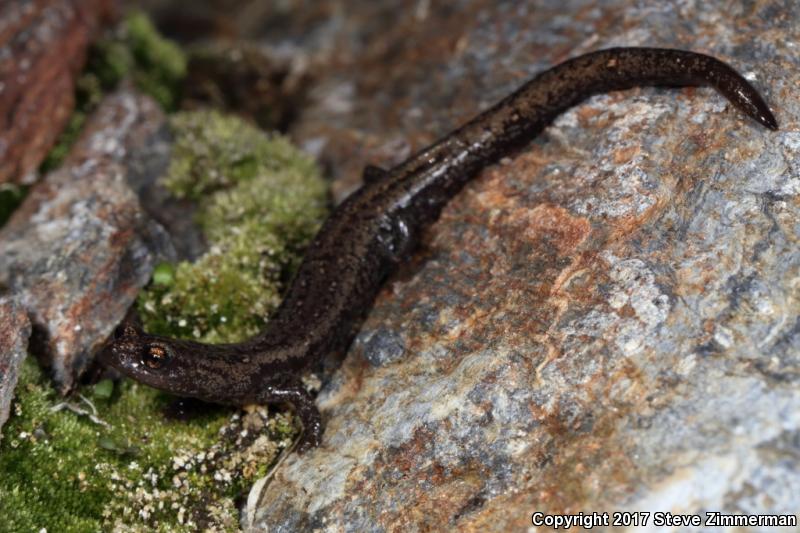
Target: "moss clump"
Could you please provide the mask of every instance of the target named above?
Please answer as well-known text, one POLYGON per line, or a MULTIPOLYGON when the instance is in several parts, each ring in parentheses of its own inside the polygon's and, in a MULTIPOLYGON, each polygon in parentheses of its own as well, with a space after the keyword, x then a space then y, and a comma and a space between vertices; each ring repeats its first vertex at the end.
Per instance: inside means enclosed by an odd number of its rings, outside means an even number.
POLYGON ((154 98, 166 110, 173 110, 177 104, 180 84, 186 73, 186 57, 179 47, 159 34, 146 15, 140 12, 131 12, 115 32, 94 44, 90 49, 86 67, 76 82, 76 104, 72 115, 56 144, 42 163, 42 171, 49 171, 60 164, 77 138, 87 118, 107 93, 115 89, 122 80, 129 77, 138 89, 154 98))
MULTIPOLYGON (((302 154, 284 138, 277 135, 267 136, 260 130, 235 116, 212 111, 176 113, 170 121, 176 135, 173 146, 172 160, 164 183, 176 197, 197 199, 217 190, 226 188, 257 177, 278 173, 292 173, 302 183, 301 188, 309 186, 311 180, 304 180, 303 176, 317 177, 318 171, 312 159, 302 154)), ((320 190, 319 184, 313 189, 320 190)))
MULTIPOLYGON (((265 407, 256 408, 243 415, 215 409, 186 423, 165 419, 163 410, 170 397, 126 379, 117 387, 107 380, 85 388, 70 403, 85 414, 53 409, 60 400, 30 357, 21 374, 12 416, 3 429, 4 438, 0 443, 0 501, 5 512, 0 513, 0 531, 155 531, 238 530, 238 511, 234 502, 257 479, 267 473, 281 449, 291 443, 296 431, 289 414, 269 415, 265 407)), ((325 214, 326 187, 313 162, 280 137, 268 136, 242 122, 209 111, 175 115, 172 123, 177 144, 173 161, 165 180, 176 194, 197 197, 202 226, 212 246, 196 263, 164 264, 155 269, 152 285, 140 295, 138 305, 146 328, 152 332, 217 341, 232 341, 257 331, 276 304, 284 283, 298 264, 301 252, 325 214), (216 150, 219 157, 206 155, 203 148, 216 150), (193 183, 192 178, 204 181, 202 188, 193 183), (218 151, 225 145, 236 153, 218 151)))
POLYGON ((267 316, 278 304, 284 283, 297 266, 301 252, 316 230, 325 213, 326 188, 313 161, 280 136, 268 136, 240 119, 210 111, 177 113, 170 121, 175 137, 172 160, 164 182, 174 195, 199 199, 199 220, 209 243, 209 251, 194 263, 181 262, 173 267, 161 266, 151 286, 140 294, 138 307, 145 327, 149 332, 211 342, 232 342, 253 335, 263 327, 267 316))
POLYGON ((186 73, 186 57, 179 47, 159 34, 149 19, 143 13, 135 12, 128 16, 126 23, 128 48, 132 57, 131 75, 138 88, 155 99, 167 110, 174 109, 177 102, 179 85, 186 73))
POLYGON ((28 188, 24 186, 8 183, 0 184, 0 228, 4 225, 11 216, 15 209, 19 206, 26 196, 28 188))
POLYGON ((179 86, 186 73, 186 56, 177 45, 161 36, 146 15, 133 10, 115 32, 106 38, 97 42, 90 51, 87 67, 82 77, 84 81, 84 89, 89 88, 88 95, 95 95, 112 90, 126 77, 130 77, 137 88, 155 99, 166 110, 174 110, 178 99, 179 86))
POLYGON ((56 531, 71 532, 120 530, 193 531, 213 525, 217 531, 236 531, 238 511, 232 501, 272 463, 280 449, 275 442, 288 443, 292 433, 290 421, 283 415, 269 417, 263 409, 242 417, 215 410, 186 422, 165 420, 162 410, 169 397, 128 380, 110 391, 108 381, 85 389, 73 401, 76 407, 95 415, 96 421, 65 409, 57 409, 60 401, 31 357, 23 365, 11 418, 3 428, 3 439, 0 443, 0 498, 4 511, 0 515, 0 531, 56 531), (108 428, 96 420, 108 423, 108 428))

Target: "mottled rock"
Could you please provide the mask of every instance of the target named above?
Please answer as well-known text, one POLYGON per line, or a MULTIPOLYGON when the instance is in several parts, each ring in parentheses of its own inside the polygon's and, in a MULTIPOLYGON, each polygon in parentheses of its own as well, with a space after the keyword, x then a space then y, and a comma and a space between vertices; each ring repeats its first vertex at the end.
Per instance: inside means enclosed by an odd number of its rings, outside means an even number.
POLYGON ((167 173, 172 155, 173 138, 171 130, 166 123, 154 134, 149 136, 143 144, 136 147, 126 162, 128 169, 126 180, 130 186, 136 193, 145 212, 166 230, 175 249, 177 258, 184 260, 195 260, 206 251, 207 245, 201 229, 196 222, 197 204, 191 200, 175 198, 163 185, 160 178, 167 173))
MULTIPOLYGON (((313 42, 320 32, 320 25, 333 21, 331 15, 343 7, 353 9, 354 2, 306 0, 292 0, 277 2, 265 2, 261 0, 194 0, 190 9, 186 9, 186 2, 181 0, 120 0, 123 6, 146 10, 156 22, 162 32, 184 43, 193 43, 214 41, 257 40, 268 35, 271 41, 299 37, 313 42)), ((361 10, 366 11, 374 4, 383 4, 375 2, 362 2, 361 10)), ((340 38, 347 38, 347 33, 340 30, 336 32, 340 38)))
POLYGON ((19 375, 20 367, 26 356, 28 342, 31 331, 31 326, 26 314, 20 305, 14 300, 3 296, 0 300, 0 430, 9 416, 11 402, 14 396, 14 391, 19 375))
POLYGON ((110 16, 113 0, 36 0, 27 2, 13 1, 3 2, 0 6, 0 116, 5 117, 0 127, 0 181, 30 181, 31 176, 52 146, 71 114, 74 104, 74 82, 85 61, 88 45, 102 21, 110 16))
POLYGON ((37 184, 0 233, 0 280, 22 303, 33 323, 32 351, 52 369, 53 377, 63 393, 69 390, 77 376, 86 368, 91 356, 125 314, 139 290, 147 281, 158 258, 172 253, 171 245, 163 229, 144 214, 137 197, 125 179, 142 166, 135 166, 136 154, 164 125, 164 115, 151 99, 125 88, 106 98, 92 118, 60 169, 49 174, 37 184))
MULTIPOLYGON (((723 14, 713 3, 693 3, 685 8, 662 2, 465 2, 428 4, 426 13, 398 11, 391 31, 369 22, 374 40, 363 43, 365 56, 331 69, 316 92, 321 96, 293 131, 308 144, 321 147, 337 176, 352 183, 368 159, 349 156, 368 153, 341 141, 362 138, 370 145, 406 144, 416 150, 513 90, 530 75, 572 55, 614 45, 656 45, 695 49, 726 59, 756 84, 774 107, 782 130, 771 133, 745 118, 710 89, 640 89, 598 96, 565 113, 528 148, 483 172, 444 211, 413 260, 385 286, 342 367, 318 400, 327 425, 321 449, 289 457, 253 501, 259 502, 249 524, 256 529, 354 531, 526 531, 533 513, 640 511, 762 513, 796 513, 800 505, 800 194, 800 62, 794 46, 800 36, 795 4, 776 1, 730 3, 723 14)), ((333 27, 347 27, 360 13, 343 9, 333 27)))
POLYGON ((183 84, 182 107, 189 110, 210 107, 238 114, 254 122, 266 131, 285 131, 302 106, 310 79, 301 59, 294 61, 275 52, 247 43, 196 46, 190 50, 186 78, 183 84))

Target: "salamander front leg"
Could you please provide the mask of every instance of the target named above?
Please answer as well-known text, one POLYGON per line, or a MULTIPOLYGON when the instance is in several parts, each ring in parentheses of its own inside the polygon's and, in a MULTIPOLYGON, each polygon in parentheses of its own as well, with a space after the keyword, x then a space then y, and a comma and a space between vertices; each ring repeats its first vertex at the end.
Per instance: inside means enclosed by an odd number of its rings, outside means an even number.
POLYGON ((270 385, 259 395, 257 403, 288 403, 292 405, 296 413, 300 417, 303 427, 303 432, 298 443, 297 451, 301 453, 320 444, 323 431, 321 417, 313 398, 298 379, 291 379, 274 385, 270 385))

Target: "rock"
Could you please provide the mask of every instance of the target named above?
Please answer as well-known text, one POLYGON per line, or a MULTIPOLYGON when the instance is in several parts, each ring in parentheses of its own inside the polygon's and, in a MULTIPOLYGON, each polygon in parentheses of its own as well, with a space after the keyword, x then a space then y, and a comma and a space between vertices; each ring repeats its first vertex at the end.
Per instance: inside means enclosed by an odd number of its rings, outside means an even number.
POLYGON ((800 501, 800 292, 800 138, 799 59, 790 42, 796 41, 796 14, 789 3, 734 4, 722 14, 713 3, 695 3, 687 11, 658 1, 620 2, 459 3, 458 9, 431 2, 425 16, 402 11, 390 32, 373 25, 367 55, 326 72, 316 93, 329 95, 348 78, 344 101, 316 101, 293 130, 301 139, 321 147, 340 180, 361 175, 336 140, 362 138, 377 147, 403 137, 416 150, 512 91, 529 76, 572 55, 615 45, 659 45, 694 49, 721 57, 752 79, 776 111, 782 130, 772 133, 745 118, 711 89, 640 89, 598 96, 563 114, 530 147, 488 169, 453 200, 427 234, 423 248, 386 284, 342 367, 317 399, 327 425, 321 447, 303 455, 292 454, 250 500, 257 503, 247 522, 255 530, 398 530, 523 531, 531 527, 531 514, 628 511, 764 513, 796 514, 800 501))
POLYGON ((190 110, 210 107, 236 113, 254 122, 265 131, 284 131, 302 107, 310 77, 303 67, 302 60, 291 61, 275 52, 247 43, 231 44, 208 44, 194 47, 190 50, 186 78, 183 83, 182 108, 190 110))
POLYGON ((166 174, 170 164, 174 139, 170 128, 165 121, 155 134, 149 136, 143 144, 137 145, 126 162, 128 169, 126 180, 139 198, 142 208, 150 217, 167 231, 178 259, 194 261, 207 250, 207 244, 200 228, 197 223, 197 203, 191 200, 175 198, 162 184, 160 178, 166 174))
POLYGON ((17 383, 21 366, 27 354, 27 346, 31 331, 31 326, 26 314, 19 304, 15 301, 6 297, 0 297, 0 430, 9 416, 11 402, 14 396, 14 390, 17 383))
POLYGON ((30 191, 29 195, 0 232, 0 282, 8 287, 26 309, 33 323, 32 351, 51 367, 54 379, 62 392, 67 392, 90 361, 92 355, 124 316, 142 286, 147 282, 158 259, 174 254, 169 240, 161 227, 144 214, 137 197, 125 180, 143 169, 137 155, 164 126, 164 116, 152 99, 123 88, 103 101, 60 169, 49 174, 30 191))
MULTIPOLYGON (((121 0, 124 7, 146 10, 164 34, 183 43, 192 44, 214 41, 260 40, 266 36, 272 40, 301 39, 315 41, 326 22, 337 18, 333 16, 342 3, 338 0, 321 2, 294 1, 282 2, 264 2, 256 0, 197 0, 192 3, 192 9, 186 9, 186 3, 179 0, 121 0)), ((367 11, 373 3, 367 2, 360 5, 360 11, 367 11)), ((347 37, 346 32, 338 31, 339 37, 347 37)))
POLYGON ((0 9, 0 116, 4 117, 0 130, 0 181, 28 182, 67 122, 74 106, 74 82, 84 63, 88 45, 102 21, 110 16, 113 4, 112 0, 40 0, 33 2, 4 2, 0 9))

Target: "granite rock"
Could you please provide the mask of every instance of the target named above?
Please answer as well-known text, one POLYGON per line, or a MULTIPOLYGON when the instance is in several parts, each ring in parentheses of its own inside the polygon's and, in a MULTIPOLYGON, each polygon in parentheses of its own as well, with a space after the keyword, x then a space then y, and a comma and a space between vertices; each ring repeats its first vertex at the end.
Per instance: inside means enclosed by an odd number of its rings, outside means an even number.
POLYGON ((0 116, 5 117, 0 127, 0 181, 32 181, 33 174, 53 144, 69 118, 74 105, 74 82, 85 61, 87 48, 93 36, 104 20, 110 17, 114 1, 110 0, 35 0, 3 2, 0 6, 0 116))
POLYGON ((31 331, 30 323, 24 310, 15 300, 5 297, 0 297, 0 430, 9 417, 11 403, 14 396, 14 390, 19 377, 20 368, 27 354, 27 346, 31 331))
POLYGON ((246 526, 256 530, 393 531, 397 530, 524 531, 531 527, 531 514, 628 511, 764 513, 796 513, 800 505, 800 201, 800 66, 796 4, 778 1, 703 3, 553 1, 487 2, 466 0, 452 3, 419 2, 415 10, 397 10, 393 19, 363 17, 360 9, 337 9, 328 29, 362 24, 372 39, 345 49, 320 78, 316 100, 293 129, 295 136, 323 156, 338 179, 340 199, 357 184, 364 162, 391 165, 512 91, 529 76, 568 57, 596 49, 622 45, 673 46, 709 53, 728 61, 754 82, 773 106, 782 129, 772 133, 745 118, 712 90, 645 88, 597 96, 563 114, 531 145, 482 173, 446 209, 426 235, 422 249, 386 284, 344 363, 317 398, 327 425, 321 448, 287 458, 268 483, 257 484, 246 526))
POLYGON ((28 196, 0 232, 0 280, 21 303, 31 318, 33 329, 31 351, 49 367, 61 392, 67 392, 90 361, 93 354, 124 316, 160 257, 171 257, 174 252, 165 231, 143 212, 138 198, 126 180, 143 169, 138 155, 165 126, 163 113, 151 99, 125 88, 106 98, 92 117, 62 166, 33 187, 28 196))

